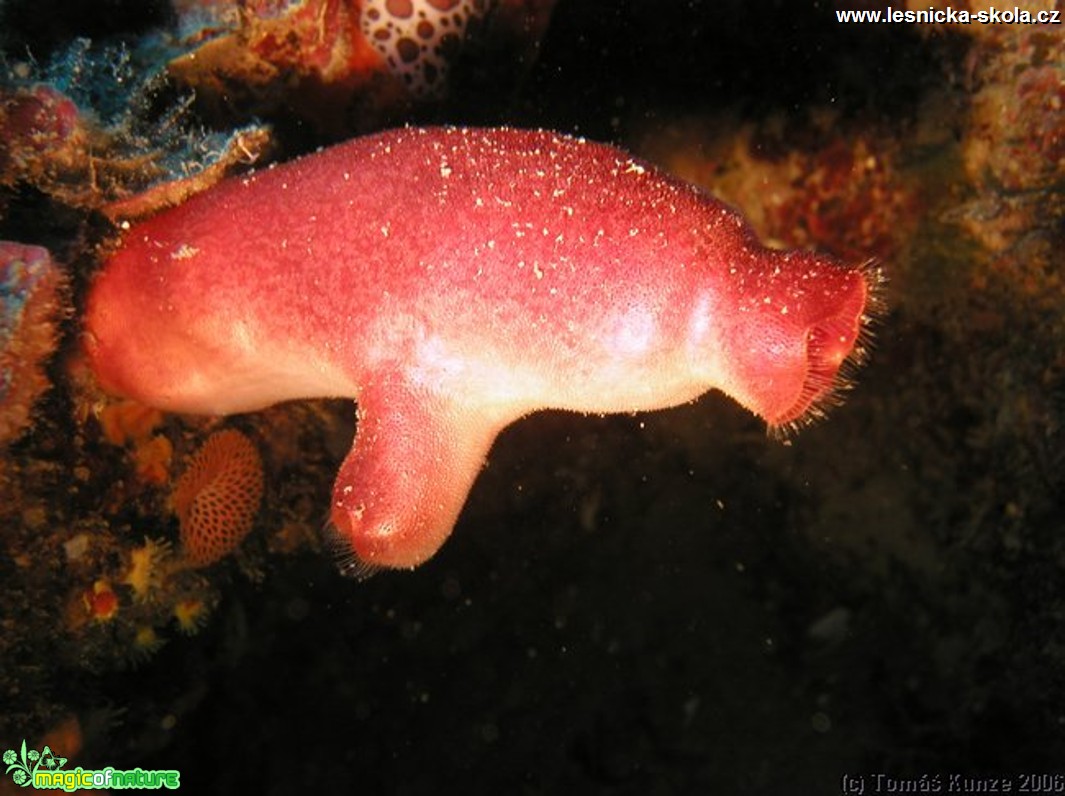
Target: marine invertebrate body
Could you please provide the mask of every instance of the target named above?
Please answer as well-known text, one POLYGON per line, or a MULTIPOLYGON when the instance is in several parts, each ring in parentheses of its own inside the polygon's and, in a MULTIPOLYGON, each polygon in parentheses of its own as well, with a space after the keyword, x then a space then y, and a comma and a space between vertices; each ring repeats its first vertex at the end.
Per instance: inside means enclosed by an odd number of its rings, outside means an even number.
POLYGON ((382 56, 390 71, 400 77, 414 96, 435 95, 443 90, 448 63, 461 47, 468 27, 479 22, 488 10, 489 0, 364 0, 360 16, 360 23, 364 36, 382 56))
POLYGON ((144 544, 129 550, 129 562, 120 582, 131 589, 135 601, 142 602, 150 600, 163 583, 163 564, 169 552, 169 544, 146 538, 144 544))
POLYGON ((253 443, 241 432, 229 429, 214 433, 191 458, 185 471, 175 486, 171 501, 180 522, 182 549, 186 560, 195 566, 209 565, 230 554, 250 532, 262 496, 263 478, 261 458, 253 443))
POLYGON ((172 609, 172 615, 180 631, 186 635, 195 635, 206 623, 212 606, 203 598, 198 596, 187 596, 175 602, 172 609))
POLYGON ((146 661, 162 648, 165 642, 151 625, 142 625, 135 628, 127 653, 131 664, 137 665, 146 661))
POLYGON ((132 229, 91 289, 86 320, 88 354, 99 379, 108 388, 169 410, 218 414, 254 410, 279 401, 310 396, 353 396, 358 402, 357 440, 336 481, 331 518, 361 561, 390 566, 412 566, 431 556, 450 532, 492 442, 503 427, 531 411, 551 407, 587 412, 629 412, 674 406, 718 387, 775 426, 795 424, 817 412, 839 383, 838 370, 858 346, 874 280, 872 272, 809 253, 765 250, 736 212, 614 148, 545 132, 498 129, 408 129, 362 138, 246 179, 230 181, 132 229))
POLYGON ((106 580, 101 579, 94 582, 92 587, 85 589, 82 594, 82 599, 86 612, 90 619, 99 622, 105 622, 113 619, 118 612, 119 606, 119 600, 110 583, 106 580))

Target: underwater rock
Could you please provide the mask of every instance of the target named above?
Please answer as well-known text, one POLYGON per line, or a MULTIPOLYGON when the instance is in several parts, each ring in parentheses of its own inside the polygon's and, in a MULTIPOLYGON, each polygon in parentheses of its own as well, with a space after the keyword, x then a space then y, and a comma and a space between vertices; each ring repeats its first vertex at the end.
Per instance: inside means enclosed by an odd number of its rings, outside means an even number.
POLYGON ((761 235, 789 246, 822 248, 845 258, 873 257, 882 262, 892 262, 921 218, 923 205, 918 188, 899 165, 901 145, 893 131, 866 121, 860 124, 840 119, 839 114, 824 112, 802 120, 776 116, 757 124, 709 125, 694 117, 681 117, 668 123, 637 123, 637 150, 675 175, 698 184, 730 203, 750 209, 746 217, 761 235))
MULTIPOLYGON (((228 131, 209 131, 192 124, 186 100, 177 99, 159 109, 152 109, 153 88, 150 75, 136 79, 119 64, 110 63, 125 51, 80 40, 65 57, 58 57, 47 70, 29 70, 29 76, 0 87, 0 189, 29 186, 60 204, 83 210, 98 209, 117 222, 135 219, 173 205, 270 153, 275 143, 270 129, 254 123, 228 131)), ((0 202, 12 200, 5 193, 0 202)))
MULTIPOLYGON (((966 174, 979 198, 955 216, 989 251, 1004 253, 1038 229, 1051 238, 1059 238, 1065 222, 1065 202, 1062 198, 1061 183, 1065 168, 1065 38, 1047 26, 1021 26, 995 32, 995 37, 977 40, 969 57, 974 86, 971 115, 961 144, 966 174)), ((1037 277, 1042 283, 1058 271, 1052 265, 1037 277)), ((1030 252, 1017 256, 1018 266, 1026 268, 1030 252)), ((1035 289, 1046 290, 1045 284, 1035 289)))
POLYGON ((555 1, 528 2, 521 0, 312 0, 239 4, 217 0, 182 0, 175 5, 184 27, 207 26, 192 37, 207 36, 208 40, 168 63, 168 72, 179 83, 195 91, 200 109, 215 119, 246 119, 251 115, 292 114, 310 122, 320 132, 336 137, 380 126, 421 104, 438 102, 449 95, 452 70, 466 48, 473 45, 487 52, 491 65, 485 72, 504 82, 513 82, 532 63, 555 1))

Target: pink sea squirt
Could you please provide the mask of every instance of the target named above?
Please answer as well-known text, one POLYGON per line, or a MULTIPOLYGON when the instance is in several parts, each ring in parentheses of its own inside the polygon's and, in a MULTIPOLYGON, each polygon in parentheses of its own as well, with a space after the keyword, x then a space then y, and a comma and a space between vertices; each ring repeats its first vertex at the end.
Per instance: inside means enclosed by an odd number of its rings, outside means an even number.
POLYGON ((432 556, 448 536, 496 436, 509 423, 545 407, 597 413, 650 411, 687 402, 718 388, 776 427, 793 427, 818 414, 841 386, 841 365, 860 356, 877 277, 873 268, 843 265, 826 255, 764 248, 738 214, 704 193, 613 147, 548 132, 511 129, 405 128, 360 138, 244 178, 229 180, 128 230, 91 286, 85 318, 86 348, 103 387, 167 411, 208 414, 248 412, 291 399, 345 395, 357 401, 357 436, 336 480, 330 516, 354 570, 363 565, 411 568, 432 556))

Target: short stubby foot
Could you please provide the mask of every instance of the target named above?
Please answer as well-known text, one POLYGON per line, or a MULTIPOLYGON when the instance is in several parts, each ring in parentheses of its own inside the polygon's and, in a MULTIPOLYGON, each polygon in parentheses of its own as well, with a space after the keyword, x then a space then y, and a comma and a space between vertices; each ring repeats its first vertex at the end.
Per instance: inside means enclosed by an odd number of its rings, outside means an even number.
POLYGON ((342 465, 335 485, 331 515, 343 573, 364 578, 378 567, 411 568, 430 558, 449 536, 500 426, 487 421, 478 412, 418 395, 403 384, 392 384, 360 394, 355 445, 342 465))

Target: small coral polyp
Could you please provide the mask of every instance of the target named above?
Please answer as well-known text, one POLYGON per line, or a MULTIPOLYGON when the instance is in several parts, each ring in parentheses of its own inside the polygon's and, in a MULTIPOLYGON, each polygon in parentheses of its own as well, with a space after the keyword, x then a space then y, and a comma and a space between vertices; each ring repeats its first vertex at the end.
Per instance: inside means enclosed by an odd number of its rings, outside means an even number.
POLYGON ((164 575, 163 568, 165 560, 169 553, 169 544, 146 538, 144 545, 130 549, 128 567, 122 577, 121 583, 129 587, 136 602, 145 602, 151 599, 163 583, 164 575))
POLYGON ((119 599, 108 580, 101 579, 94 582, 93 586, 84 591, 82 597, 85 608, 91 620, 99 622, 107 622, 115 618, 119 610, 119 599))
POLYGON ((131 663, 135 665, 145 662, 161 649, 165 643, 164 639, 160 637, 155 628, 149 625, 142 625, 135 629, 128 651, 128 657, 131 663))
POLYGON ((195 635, 206 623, 212 607, 203 597, 189 596, 178 600, 173 606, 172 614, 180 632, 186 635, 195 635))
POLYGON ((214 433, 190 459, 187 468, 175 486, 170 501, 179 519, 183 556, 188 563, 198 567, 212 564, 231 554, 251 530, 263 493, 263 473, 261 457, 255 445, 241 432, 230 429, 214 433))

